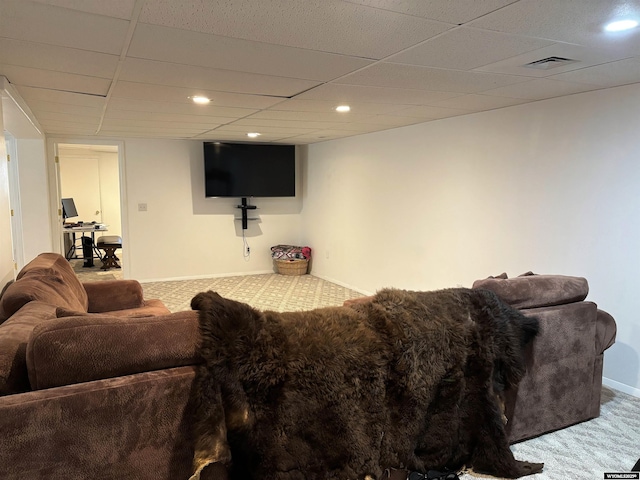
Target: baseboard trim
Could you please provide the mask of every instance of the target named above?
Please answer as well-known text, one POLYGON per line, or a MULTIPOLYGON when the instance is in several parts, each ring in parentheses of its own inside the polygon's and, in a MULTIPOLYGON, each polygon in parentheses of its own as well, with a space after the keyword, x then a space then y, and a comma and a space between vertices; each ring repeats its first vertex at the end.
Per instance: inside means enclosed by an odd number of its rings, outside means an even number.
POLYGON ((640 389, 627 385, 605 377, 603 377, 602 383, 606 386, 620 391, 627 394, 640 398, 640 389))
POLYGON ((322 275, 312 274, 314 276, 321 279, 349 289, 357 292, 367 296, 376 294, 374 292, 369 292, 358 288, 341 281, 322 275))

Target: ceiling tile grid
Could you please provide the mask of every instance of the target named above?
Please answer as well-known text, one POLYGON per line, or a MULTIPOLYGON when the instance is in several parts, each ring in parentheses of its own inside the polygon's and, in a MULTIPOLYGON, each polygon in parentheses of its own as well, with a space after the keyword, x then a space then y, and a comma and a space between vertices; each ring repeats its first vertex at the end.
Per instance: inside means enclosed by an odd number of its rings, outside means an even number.
POLYGON ((607 34, 602 28, 607 21, 627 17, 640 18, 640 3, 609 0, 460 0, 452 3, 417 0, 223 0, 108 0, 0 0, 0 72, 19 92, 47 134, 120 137, 311 143, 538 101, 600 89, 640 82, 640 30, 607 34), (527 64, 552 57, 570 60, 547 62, 535 69, 527 64), (197 105, 191 100, 198 95, 210 98, 208 105, 197 105), (350 105, 347 114, 334 111, 338 105, 350 105), (245 136, 249 130, 261 133, 256 141, 245 136))

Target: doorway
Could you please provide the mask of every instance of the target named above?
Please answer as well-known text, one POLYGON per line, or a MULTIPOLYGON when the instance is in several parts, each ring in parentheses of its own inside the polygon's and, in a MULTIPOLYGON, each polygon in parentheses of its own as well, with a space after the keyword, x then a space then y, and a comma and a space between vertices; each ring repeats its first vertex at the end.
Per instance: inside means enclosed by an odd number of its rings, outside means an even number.
MULTIPOLYGON (((61 205, 61 198, 72 199, 76 209, 73 217, 66 217, 63 212, 62 222, 76 224, 103 226, 104 229, 91 235, 96 240, 101 235, 114 235, 123 237, 121 200, 122 196, 119 145, 105 145, 65 143, 56 143, 59 196, 57 205, 61 205)), ((93 256, 97 257, 97 249, 83 249, 81 245, 76 245, 76 241, 83 242, 82 237, 73 235, 62 229, 62 249, 78 273, 85 274, 100 270, 101 263, 98 259, 94 264, 93 256), (89 262, 85 257, 89 252, 92 256, 89 262), (79 258, 87 261, 74 262, 79 258)), ((121 270, 117 272, 121 276, 121 270)))

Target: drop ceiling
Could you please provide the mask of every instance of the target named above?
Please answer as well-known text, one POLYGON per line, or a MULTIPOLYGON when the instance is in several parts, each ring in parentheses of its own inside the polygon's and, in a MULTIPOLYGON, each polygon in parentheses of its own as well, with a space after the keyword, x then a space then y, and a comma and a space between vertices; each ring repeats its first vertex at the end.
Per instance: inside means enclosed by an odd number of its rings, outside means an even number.
POLYGON ((605 33, 602 28, 607 21, 633 16, 640 18, 640 3, 599 0, 91 0, 0 0, 0 73, 18 91, 47 135, 104 138, 161 138, 248 141, 247 132, 260 132, 259 142, 307 144, 605 88, 640 82, 640 32, 605 33), (544 68, 530 68, 527 64, 551 57, 573 60, 544 68), (200 94, 212 99, 208 105, 195 105, 189 98, 200 94), (350 113, 336 113, 335 106, 350 104, 350 113))

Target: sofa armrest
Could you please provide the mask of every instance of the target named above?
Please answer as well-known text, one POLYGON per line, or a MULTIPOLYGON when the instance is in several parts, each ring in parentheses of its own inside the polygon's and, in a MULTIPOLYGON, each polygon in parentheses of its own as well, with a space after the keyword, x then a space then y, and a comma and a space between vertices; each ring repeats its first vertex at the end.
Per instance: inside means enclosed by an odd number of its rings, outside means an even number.
POLYGON ((616 339, 617 327, 615 320, 610 314, 602 310, 598 309, 597 311, 596 326, 596 349, 597 353, 602 353, 611 346, 612 346, 616 339))
POLYGON ((93 315, 58 318, 35 327, 27 345, 27 366, 30 383, 33 390, 78 383, 197 363, 196 349, 199 343, 198 319, 196 311, 184 311, 162 316, 135 318, 104 315, 93 315))
POLYGON ((143 291, 141 284, 136 280, 110 280, 106 281, 85 282, 83 285, 87 293, 88 299, 88 312, 93 313, 101 313, 111 311, 138 308, 144 306, 143 291))

